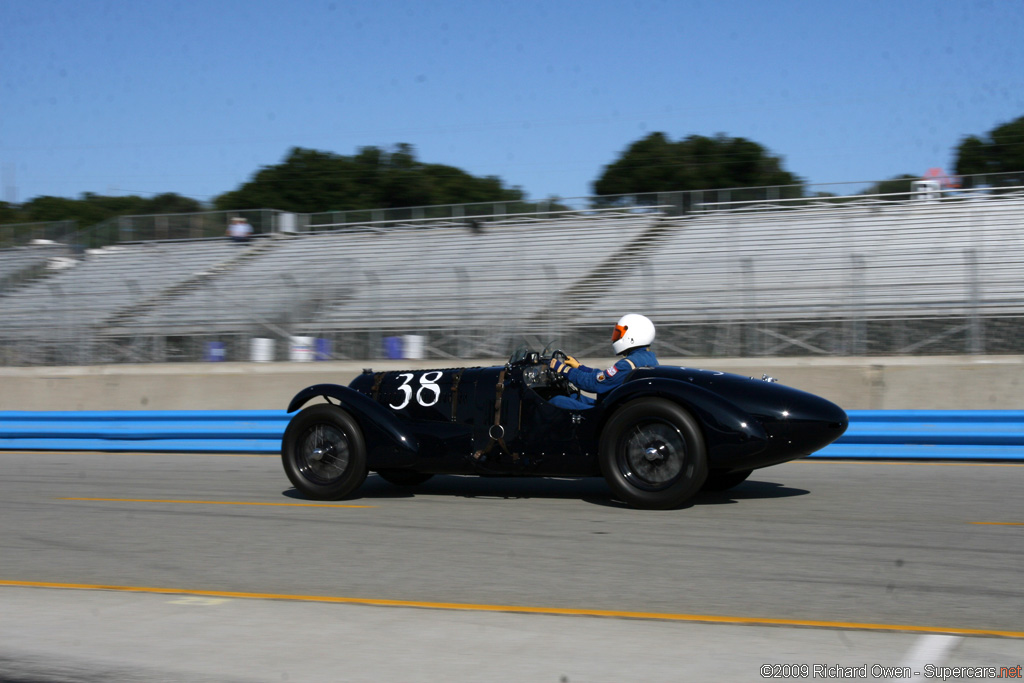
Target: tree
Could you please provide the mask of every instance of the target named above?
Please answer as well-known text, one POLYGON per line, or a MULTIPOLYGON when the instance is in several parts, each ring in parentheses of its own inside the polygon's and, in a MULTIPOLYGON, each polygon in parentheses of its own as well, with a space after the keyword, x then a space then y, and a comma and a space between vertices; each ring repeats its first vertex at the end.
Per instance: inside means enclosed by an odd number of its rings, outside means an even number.
POLYGON ((258 208, 273 208, 302 213, 500 201, 521 201, 524 195, 518 188, 506 188, 497 177, 475 177, 457 168, 438 164, 425 164, 417 160, 413 146, 402 143, 389 152, 373 146, 361 148, 352 156, 294 147, 280 164, 264 167, 242 186, 215 199, 214 204, 220 211, 258 208))
POLYGON ((139 214, 163 214, 192 213, 202 211, 203 207, 199 202, 191 198, 181 196, 174 193, 164 193, 142 201, 139 207, 139 214))
POLYGON ((964 178, 964 187, 973 187, 976 183, 984 183, 998 187, 1024 185, 1024 115, 1016 120, 999 125, 983 137, 971 135, 963 139, 957 149, 956 173, 962 176, 981 175, 986 177, 975 181, 969 178, 964 178))
POLYGON ((673 142, 663 132, 655 132, 631 144, 616 161, 605 167, 601 175, 593 184, 595 195, 635 195, 651 193, 773 186, 793 186, 780 189, 779 198, 803 196, 802 179, 783 169, 781 158, 771 155, 762 145, 740 137, 732 138, 720 133, 713 138, 695 135, 673 142))
POLYGON ((9 224, 21 222, 23 215, 18 206, 4 201, 0 201, 0 224, 9 224))
POLYGON ((29 222, 41 222, 71 220, 77 221, 80 227, 88 227, 115 216, 126 215, 141 215, 161 213, 183 213, 200 211, 202 207, 198 201, 172 193, 165 193, 149 199, 133 195, 115 197, 98 195, 86 192, 82 194, 79 199, 45 196, 36 197, 22 205, 20 212, 22 220, 29 222))
POLYGON ((904 201, 910 199, 912 183, 917 180, 921 180, 920 176, 908 174, 901 174, 890 179, 876 183, 866 190, 863 194, 872 195, 886 195, 883 199, 891 201, 904 201))

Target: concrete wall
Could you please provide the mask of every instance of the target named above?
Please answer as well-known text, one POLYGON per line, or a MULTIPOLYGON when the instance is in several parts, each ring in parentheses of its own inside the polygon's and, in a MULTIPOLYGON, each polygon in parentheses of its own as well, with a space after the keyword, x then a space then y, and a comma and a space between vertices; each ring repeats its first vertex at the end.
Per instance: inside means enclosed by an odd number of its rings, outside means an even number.
MULTIPOLYGON (((0 368, 0 410, 87 410, 284 409, 292 396, 307 385, 324 382, 346 384, 366 366, 378 370, 419 369, 500 364, 505 361, 493 359, 459 362, 385 361, 293 363, 213 363, 63 367, 0 368)), ((662 363, 720 370, 758 377, 764 372, 784 383, 828 398, 848 409, 1024 409, 1024 356, 945 356, 939 357, 752 359, 721 359, 663 358, 662 363)), ((589 366, 611 365, 612 359, 585 359, 589 366)))

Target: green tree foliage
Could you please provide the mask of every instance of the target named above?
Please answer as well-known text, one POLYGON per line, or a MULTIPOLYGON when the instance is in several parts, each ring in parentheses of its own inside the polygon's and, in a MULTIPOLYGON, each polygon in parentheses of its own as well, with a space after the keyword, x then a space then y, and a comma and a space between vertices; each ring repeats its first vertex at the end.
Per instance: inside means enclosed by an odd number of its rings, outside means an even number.
POLYGON ((181 196, 174 193, 164 193, 142 201, 138 207, 141 211, 132 213, 145 214, 167 214, 190 213, 202 211, 203 207, 199 202, 191 198, 181 196))
POLYGON ((616 161, 606 167, 593 186, 596 195, 633 195, 649 193, 773 186, 789 186, 780 191, 779 197, 801 197, 803 192, 802 179, 783 169, 781 158, 771 155, 762 145, 740 137, 734 138, 719 134, 712 138, 695 135, 673 142, 664 133, 656 132, 631 144, 616 161))
POLYGON ((72 220, 77 221, 80 227, 87 227, 118 215, 139 215, 194 212, 202 210, 201 204, 195 200, 172 193, 163 194, 150 198, 131 196, 114 197, 85 193, 76 199, 48 196, 39 196, 19 206, 6 205, 0 213, 0 219, 3 223, 42 222, 72 220))
POLYGON ((19 207, 17 205, 2 201, 0 201, 0 224, 10 224, 19 222, 21 218, 22 214, 19 207))
POLYGON ((887 180, 882 181, 873 185, 863 192, 864 194, 875 195, 888 195, 883 199, 894 201, 908 200, 910 197, 912 182, 922 179, 918 176, 907 174, 903 174, 887 180))
POLYGON ((498 201, 520 201, 524 195, 518 188, 506 188, 497 177, 475 177, 457 168, 436 164, 425 164, 417 160, 412 145, 399 144, 391 152, 370 146, 361 148, 355 155, 349 156, 302 148, 292 148, 282 163, 262 168, 247 182, 237 189, 219 196, 213 202, 218 210, 235 210, 267 207, 303 213, 498 201))
MULTIPOLYGON (((1024 185, 1024 116, 1015 120, 998 126, 983 137, 971 135, 963 139, 957 149, 955 170, 958 175, 965 176, 980 174, 988 177, 980 181, 996 187, 1016 185, 1024 185)), ((973 180, 965 178, 965 185, 969 187, 973 184, 973 180)))

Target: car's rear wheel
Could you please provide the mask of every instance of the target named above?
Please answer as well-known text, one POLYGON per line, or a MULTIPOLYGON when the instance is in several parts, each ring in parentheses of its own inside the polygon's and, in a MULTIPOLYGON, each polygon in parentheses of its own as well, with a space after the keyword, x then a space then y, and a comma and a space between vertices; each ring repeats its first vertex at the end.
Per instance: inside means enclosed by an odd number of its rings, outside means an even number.
POLYGON ((601 470, 614 495, 633 507, 652 509, 668 509, 680 506, 699 490, 707 475, 705 444, 699 425, 693 416, 674 402, 657 398, 643 398, 628 403, 614 413, 602 431, 599 452, 601 470))
POLYGON ((731 472, 720 472, 712 471, 708 473, 708 477, 701 488, 705 491, 723 491, 728 490, 738 485, 747 479, 753 470, 742 470, 731 472))
POLYGON ((433 477, 433 474, 419 472, 411 470, 378 470, 377 473, 382 479, 394 485, 410 487, 419 485, 427 481, 433 477))
POLYGON ((291 420, 283 436, 282 457, 284 469, 290 481, 305 496, 316 499, 333 500, 347 496, 361 485, 367 476, 366 448, 361 429, 349 413, 332 404, 317 404, 304 409, 291 420))

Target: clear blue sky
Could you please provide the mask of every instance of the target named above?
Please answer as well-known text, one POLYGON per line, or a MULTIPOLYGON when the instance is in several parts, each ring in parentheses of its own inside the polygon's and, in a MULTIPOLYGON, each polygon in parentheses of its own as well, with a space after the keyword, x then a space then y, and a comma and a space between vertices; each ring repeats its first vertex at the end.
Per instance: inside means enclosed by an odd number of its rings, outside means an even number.
POLYGON ((279 163, 293 145, 352 155, 361 146, 412 143, 421 161, 453 165, 476 175, 495 175, 534 198, 588 196, 594 180, 630 143, 656 130, 673 138, 720 133, 752 139, 784 158, 785 168, 812 183, 875 180, 952 165, 954 149, 964 135, 984 133, 1024 114, 1024 4, 1021 0, 705 1, 372 1, 0 0, 0 199, 22 202, 39 195, 178 193, 206 201, 245 182, 259 167, 279 163))

